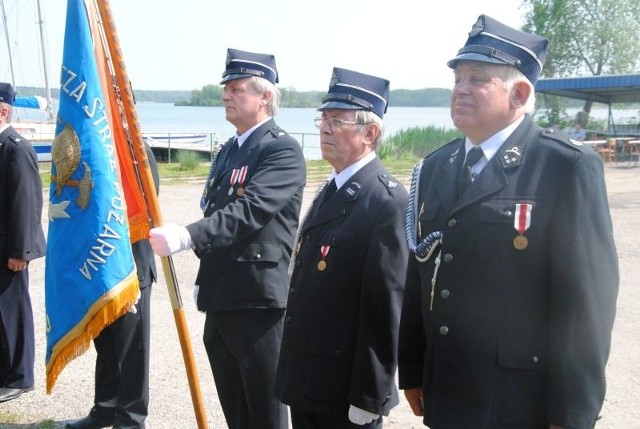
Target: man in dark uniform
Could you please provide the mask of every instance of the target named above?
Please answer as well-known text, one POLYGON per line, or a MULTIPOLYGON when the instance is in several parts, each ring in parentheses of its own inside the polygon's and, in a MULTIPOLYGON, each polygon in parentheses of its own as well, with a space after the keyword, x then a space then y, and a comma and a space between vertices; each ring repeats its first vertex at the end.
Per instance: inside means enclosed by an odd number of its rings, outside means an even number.
POLYGON ((288 266, 297 227, 306 175, 305 162, 300 144, 277 125, 273 118, 278 107, 279 93, 275 85, 278 81, 275 58, 271 55, 229 49, 222 84, 226 119, 236 127, 236 136, 225 143, 213 164, 203 200, 204 218, 185 227, 169 224, 151 230, 151 243, 155 252, 162 256, 193 248, 201 262, 195 283, 200 286, 197 301, 198 310, 207 312, 203 338, 228 427, 232 429, 286 429, 288 425, 287 408, 275 398, 273 390, 281 339, 288 286, 288 266))
MULTIPOLYGON (((151 287, 157 276, 154 254, 148 240, 139 240, 131 246, 136 266, 140 290, 140 297, 130 311, 102 330, 94 340, 96 354, 94 405, 86 417, 66 423, 66 428, 77 429, 96 429, 111 426, 120 429, 140 429, 145 427, 145 421, 148 414, 149 394, 150 311, 151 287)), ((159 176, 157 163, 151 148, 146 144, 146 151, 156 190, 159 191, 159 176)))
POLYGON ((528 113, 535 107, 534 85, 541 71, 549 45, 545 38, 513 29, 483 14, 473 27, 465 45, 448 64, 454 71, 455 82, 451 100, 451 118, 466 137, 453 141, 424 158, 414 174, 408 213, 408 240, 411 250, 401 325, 399 357, 399 382, 415 414, 424 416, 424 424, 432 428, 509 428, 530 429, 563 428, 593 428, 605 396, 605 368, 609 353, 619 280, 617 259, 602 162, 593 150, 559 132, 539 128, 528 113))
POLYGON ((11 84, 0 82, 0 403, 17 398, 23 393, 34 388, 34 357, 35 347, 33 314, 29 292, 28 264, 32 260, 44 256, 46 245, 41 223, 41 218, 43 203, 42 184, 38 169, 36 153, 30 142, 19 135, 10 124, 15 92, 11 84))
POLYGON ((315 121, 319 128, 322 154, 333 168, 327 184, 315 200, 300 230, 292 276, 276 385, 276 395, 290 407, 294 429, 380 428, 385 415, 399 402, 396 383, 398 331, 408 252, 405 239, 404 221, 407 193, 403 186, 385 170, 376 154, 383 137, 383 117, 388 105, 389 81, 349 70, 334 68, 329 90, 320 109, 322 116, 315 121))

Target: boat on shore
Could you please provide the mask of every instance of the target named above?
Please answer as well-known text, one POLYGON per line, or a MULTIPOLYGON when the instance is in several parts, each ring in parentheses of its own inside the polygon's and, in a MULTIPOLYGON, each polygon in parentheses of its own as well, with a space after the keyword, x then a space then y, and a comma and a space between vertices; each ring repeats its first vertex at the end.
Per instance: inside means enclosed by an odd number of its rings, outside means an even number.
POLYGON ((175 143, 180 144, 197 144, 202 143, 207 141, 208 134, 177 133, 176 133, 143 133, 143 137, 152 139, 153 141, 164 144, 171 144, 175 143))
MULTIPOLYGON (((37 0, 37 19, 40 35, 40 46, 42 69, 45 86, 44 97, 36 95, 23 96, 19 94, 14 103, 11 124, 17 132, 32 143, 36 151, 39 162, 46 162, 51 160, 51 146, 54 139, 56 126, 48 74, 47 56, 45 40, 44 25, 40 0, 37 0)), ((0 7, 6 40, 9 66, 11 74, 11 84, 17 90, 13 61, 12 45, 9 36, 9 27, 4 0, 0 0, 0 7)))

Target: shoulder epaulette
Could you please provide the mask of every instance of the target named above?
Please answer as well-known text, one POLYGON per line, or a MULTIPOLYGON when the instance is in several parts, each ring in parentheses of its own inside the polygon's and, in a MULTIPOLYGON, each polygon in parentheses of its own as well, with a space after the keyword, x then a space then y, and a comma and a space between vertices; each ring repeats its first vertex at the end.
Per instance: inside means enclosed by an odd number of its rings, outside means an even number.
POLYGON ((8 138, 14 142, 15 143, 19 143, 23 141, 24 139, 23 137, 16 133, 13 133, 8 135, 8 138))
POLYGON ((399 186, 399 182, 392 177, 385 173, 381 173, 383 174, 378 175, 378 179, 385 187, 389 189, 393 189, 399 186))
POLYGON ((575 150, 583 151, 585 146, 583 142, 578 140, 572 139, 567 135, 563 133, 557 133, 554 129, 550 128, 542 129, 541 137, 550 140, 560 143, 575 150))

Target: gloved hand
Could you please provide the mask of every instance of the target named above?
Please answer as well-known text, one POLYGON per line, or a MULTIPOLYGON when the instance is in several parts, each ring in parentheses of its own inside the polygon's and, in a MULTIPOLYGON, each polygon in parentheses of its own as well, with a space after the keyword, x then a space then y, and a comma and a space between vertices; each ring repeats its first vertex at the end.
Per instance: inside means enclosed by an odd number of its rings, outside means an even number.
POLYGON ((355 424, 362 425, 370 423, 374 420, 377 420, 380 416, 377 414, 372 413, 354 406, 355 405, 350 405, 348 416, 350 421, 355 424))
POLYGON ((165 223, 164 225, 151 229, 149 235, 149 241, 154 252, 160 256, 168 256, 175 253, 186 250, 191 248, 192 244, 191 236, 186 228, 175 224, 165 223))
POLYGON ((132 306, 128 309, 128 312, 133 314, 137 314, 137 308, 136 306, 140 300, 141 294, 140 290, 138 290, 138 293, 135 301, 132 306))
POLYGON ((201 286, 197 285, 194 285, 193 292, 193 299, 196 306, 197 308, 198 301, 199 287, 201 286))

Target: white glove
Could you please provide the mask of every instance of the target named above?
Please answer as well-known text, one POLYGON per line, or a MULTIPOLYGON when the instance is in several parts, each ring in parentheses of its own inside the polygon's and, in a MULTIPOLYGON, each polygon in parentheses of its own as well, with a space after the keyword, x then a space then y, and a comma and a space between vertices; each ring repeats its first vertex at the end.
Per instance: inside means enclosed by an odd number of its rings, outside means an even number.
POLYGON ((160 256, 168 256, 174 253, 190 249, 192 245, 192 240, 188 230, 184 227, 173 224, 167 223, 159 227, 152 228, 149 233, 149 241, 154 252, 160 256))
POLYGON ((354 406, 355 405, 350 405, 348 416, 350 421, 355 424, 362 425, 370 423, 374 420, 377 420, 380 416, 377 414, 372 413, 354 406))
POLYGON ((128 312, 133 314, 137 314, 137 310, 136 306, 138 303, 141 297, 141 293, 139 289, 138 292, 138 293, 135 301, 131 307, 129 308, 128 312))
POLYGON ((193 292, 193 299, 196 306, 197 307, 198 296, 199 292, 199 285, 194 285, 193 292))

